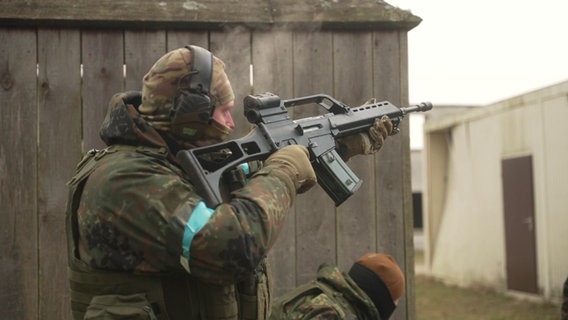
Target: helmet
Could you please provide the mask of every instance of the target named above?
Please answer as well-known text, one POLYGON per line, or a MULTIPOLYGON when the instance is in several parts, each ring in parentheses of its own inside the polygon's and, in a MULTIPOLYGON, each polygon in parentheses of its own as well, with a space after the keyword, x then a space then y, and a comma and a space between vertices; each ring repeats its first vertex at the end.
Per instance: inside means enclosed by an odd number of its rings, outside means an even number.
POLYGON ((231 129, 213 120, 212 115, 216 106, 226 104, 234 99, 234 94, 227 76, 224 71, 224 63, 207 50, 200 47, 191 45, 168 52, 157 61, 143 78, 142 97, 142 102, 138 110, 149 123, 157 130, 170 133, 174 138, 187 142, 222 140, 230 133, 231 129))

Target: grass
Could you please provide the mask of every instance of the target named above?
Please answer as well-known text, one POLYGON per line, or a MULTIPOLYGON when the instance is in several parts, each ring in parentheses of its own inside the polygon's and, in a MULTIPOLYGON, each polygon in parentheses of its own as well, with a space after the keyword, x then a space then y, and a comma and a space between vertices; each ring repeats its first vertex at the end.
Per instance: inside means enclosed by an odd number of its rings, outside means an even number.
MULTIPOLYGON (((552 319, 556 320, 560 319, 560 306, 549 304, 542 304, 518 300, 486 289, 465 289, 449 286, 424 275, 416 275, 416 308, 417 320, 442 320, 446 319, 473 320, 530 320, 534 319, 545 320, 552 319)), ((416 260, 420 262, 420 256, 416 260)))
POLYGON ((422 275, 416 275, 416 308, 417 320, 440 320, 444 319, 477 320, 506 320, 510 319, 519 320, 527 320, 534 319, 545 320, 552 319, 556 320, 560 319, 560 307, 556 305, 533 303, 512 298, 486 290, 469 290, 448 286, 422 275))

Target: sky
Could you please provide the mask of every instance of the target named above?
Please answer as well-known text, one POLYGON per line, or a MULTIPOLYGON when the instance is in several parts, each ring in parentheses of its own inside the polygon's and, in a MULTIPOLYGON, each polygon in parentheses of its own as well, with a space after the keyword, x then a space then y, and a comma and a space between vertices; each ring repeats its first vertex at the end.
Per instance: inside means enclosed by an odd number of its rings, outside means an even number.
POLYGON ((486 105, 568 80, 568 41, 565 37, 568 32, 568 0, 544 0, 536 1, 516 0, 479 0, 475 1, 453 0, 385 0, 389 4, 411 12, 423 21, 408 33, 409 67, 409 99, 412 104, 430 100, 433 104, 486 105))

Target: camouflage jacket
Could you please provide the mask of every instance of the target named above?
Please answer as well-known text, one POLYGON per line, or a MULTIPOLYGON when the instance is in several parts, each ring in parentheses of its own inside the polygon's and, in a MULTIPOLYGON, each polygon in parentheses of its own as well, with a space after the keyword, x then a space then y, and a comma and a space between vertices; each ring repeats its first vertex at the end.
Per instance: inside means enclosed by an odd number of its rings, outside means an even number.
POLYGON ((291 320, 308 319, 380 319, 378 311, 371 300, 355 283, 347 274, 343 273, 335 266, 328 264, 322 264, 319 268, 317 274, 317 279, 303 285, 275 300, 272 306, 272 313, 270 319, 274 320, 281 319, 291 320))
POLYGON ((77 212, 78 228, 80 236, 78 246, 81 259, 93 268, 117 271, 139 271, 143 272, 182 271, 209 282, 224 284, 234 283, 254 270, 275 242, 295 194, 295 190, 290 190, 292 176, 276 167, 265 167, 253 176, 247 185, 231 193, 231 199, 215 208, 207 208, 198 193, 176 163, 165 142, 157 132, 140 117, 134 106, 124 102, 125 94, 116 94, 111 101, 107 115, 100 131, 101 138, 111 146, 96 155, 100 162, 89 177, 84 187, 77 212))

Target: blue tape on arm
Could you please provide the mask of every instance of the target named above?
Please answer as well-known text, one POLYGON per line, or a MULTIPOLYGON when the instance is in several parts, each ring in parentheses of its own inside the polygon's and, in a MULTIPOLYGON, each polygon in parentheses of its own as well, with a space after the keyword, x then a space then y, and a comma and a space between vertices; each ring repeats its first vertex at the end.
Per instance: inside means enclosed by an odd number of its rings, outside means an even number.
POLYGON ((200 201, 193 211, 189 219, 186 224, 184 231, 182 245, 183 253, 183 257, 188 260, 190 259, 190 251, 191 243, 194 237, 204 226, 210 218, 214 212, 214 210, 209 208, 205 205, 204 201, 200 201))
POLYGON ((250 167, 248 163, 243 163, 238 166, 244 171, 245 175, 251 174, 250 173, 250 167))

